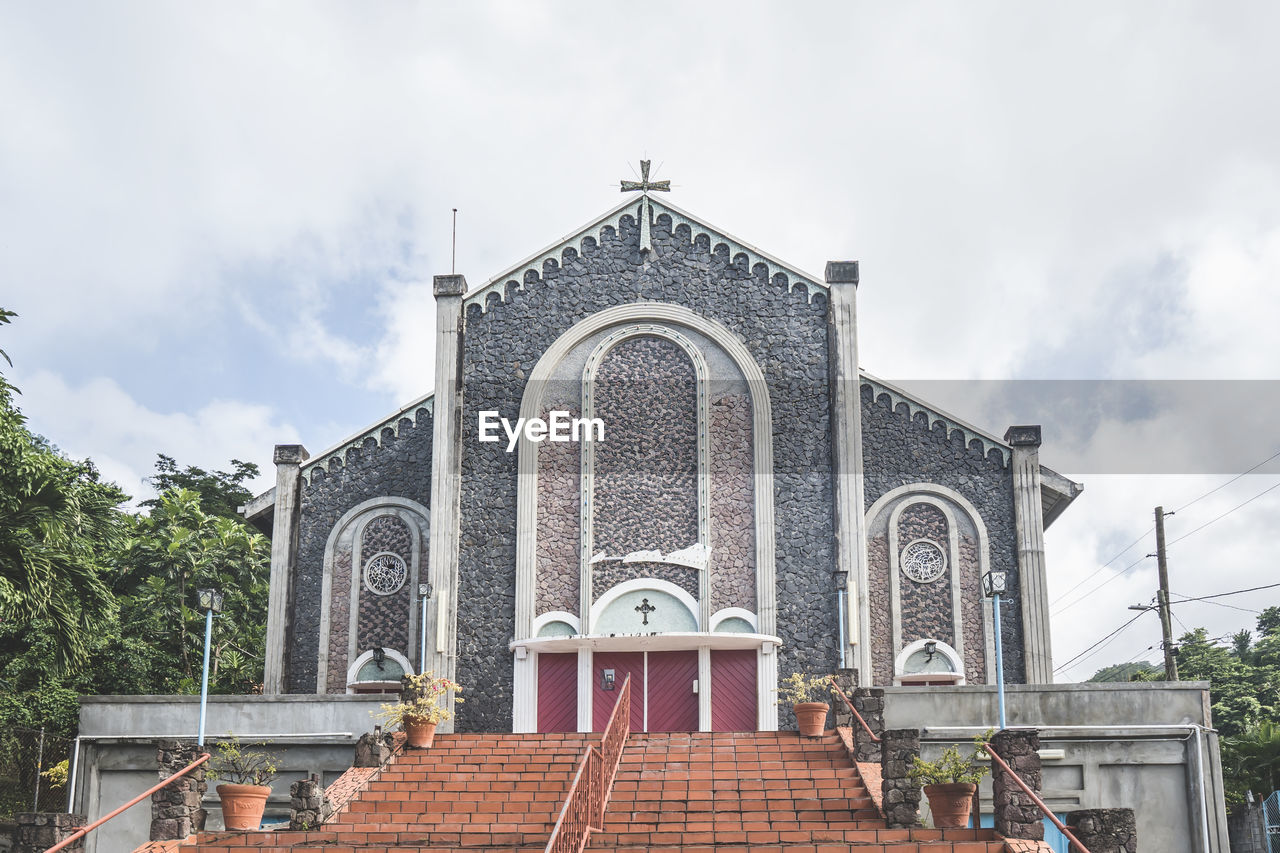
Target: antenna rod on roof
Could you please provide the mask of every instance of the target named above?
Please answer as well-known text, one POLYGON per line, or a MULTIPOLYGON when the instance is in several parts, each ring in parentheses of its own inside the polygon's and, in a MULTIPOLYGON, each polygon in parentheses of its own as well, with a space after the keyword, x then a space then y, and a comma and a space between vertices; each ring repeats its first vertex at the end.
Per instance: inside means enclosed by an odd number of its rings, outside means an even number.
POLYGON ((452 208, 453 222, 453 230, 451 256, 451 274, 456 274, 456 244, 457 222, 457 208, 452 208))

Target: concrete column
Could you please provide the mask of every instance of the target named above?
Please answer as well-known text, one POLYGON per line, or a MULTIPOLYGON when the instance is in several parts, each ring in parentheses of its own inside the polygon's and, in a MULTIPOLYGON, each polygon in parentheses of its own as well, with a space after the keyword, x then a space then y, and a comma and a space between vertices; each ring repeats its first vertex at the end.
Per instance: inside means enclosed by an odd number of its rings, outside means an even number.
POLYGON ((1038 455, 1041 442, 1041 427, 1037 425, 1011 426, 1003 438, 1011 445, 1014 500, 1026 676, 1027 684, 1053 684, 1053 674, 1049 611, 1043 535, 1044 527, 1041 494, 1041 476, 1038 455))
POLYGON ((1136 821, 1134 810, 1127 808, 1107 809, 1078 810, 1067 813, 1065 823, 1080 843, 1094 853, 1138 853, 1136 821))
MULTIPOLYGON (((204 828, 205 812, 201 805, 207 789, 206 776, 207 763, 152 794, 152 817, 149 840, 181 840, 204 828)), ((159 779, 163 781, 189 765, 206 750, 192 741, 174 740, 161 740, 156 743, 159 779)))
POLYGON ((859 266, 857 261, 833 262, 826 264, 825 276, 829 289, 828 334, 832 445, 836 571, 846 578, 845 616, 846 640, 844 667, 857 669, 859 686, 870 686, 872 681, 867 578, 860 380, 858 367, 856 293, 859 281, 859 266))
MULTIPOLYGON (((1043 813, 1002 768, 993 761, 991 770, 994 819, 996 831, 1007 838, 1035 840, 1043 840, 1043 813)), ((1040 744, 1038 729, 1007 729, 996 733, 990 742, 996 752, 1027 785, 1038 796, 1042 786, 1041 760, 1038 751, 1040 744)))
POLYGON ((300 465, 310 457, 303 445, 276 445, 274 452, 274 462, 277 468, 271 556, 269 601, 264 670, 264 695, 277 695, 285 693, 288 633, 291 621, 291 586, 296 567, 300 508, 300 465))
MULTIPOLYGON (((428 628, 428 668, 453 680, 456 671, 457 609, 460 503, 462 385, 461 380, 461 347, 464 324, 462 299, 468 287, 463 275, 437 275, 433 280, 437 320, 431 498, 431 528, 429 563, 435 600, 428 628)), ((452 731, 453 721, 441 723, 440 731, 452 731)), ((453 710, 453 694, 449 694, 449 708, 453 710)))
POLYGON ((290 787, 291 804, 289 830, 304 831, 317 829, 331 813, 331 808, 324 794, 324 789, 314 773, 310 778, 293 782, 290 787))
MULTIPOLYGON (((16 825, 13 834, 13 853, 41 853, 64 840, 85 825, 87 821, 85 815, 49 812, 37 812, 33 813, 18 813, 15 817, 16 825)), ((70 851, 80 851, 84 849, 84 837, 63 849, 70 851)))
POLYGON ((894 829, 912 828, 918 825, 919 807, 922 791, 921 786, 909 778, 913 758, 920 755, 920 731, 916 729, 895 729, 885 731, 882 736, 881 753, 883 807, 887 828, 894 829))

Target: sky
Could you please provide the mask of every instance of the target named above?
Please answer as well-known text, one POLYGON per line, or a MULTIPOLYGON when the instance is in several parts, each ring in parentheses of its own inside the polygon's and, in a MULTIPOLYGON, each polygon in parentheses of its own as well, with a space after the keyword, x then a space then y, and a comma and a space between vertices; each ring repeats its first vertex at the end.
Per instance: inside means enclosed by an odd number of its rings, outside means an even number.
MULTIPOLYGON (((860 259, 859 344, 863 368, 890 381, 926 383, 961 417, 1000 435, 1010 423, 1044 423, 1043 463, 1086 484, 1084 493, 1046 535, 1056 664, 1066 663, 1136 615, 1140 619, 1060 672, 1060 680, 1082 680, 1107 663, 1159 658, 1157 617, 1127 610, 1155 595, 1152 507, 1182 508, 1170 521, 1170 585, 1183 598, 1274 584, 1280 458, 1233 479, 1280 449, 1280 108, 1280 51, 1274 50, 1280 7, 1262 3, 761 3, 733 2, 606 4, 519 2, 342 4, 4 3, 0 15, 0 305, 20 315, 0 336, 30 426, 141 498, 157 452, 215 469, 235 458, 259 463, 270 486, 272 445, 299 441, 317 453, 432 389, 433 275, 451 271, 451 209, 458 208, 456 267, 475 286, 610 208, 643 157, 672 185, 671 202, 801 268, 821 273, 827 259, 860 259)), ((1214 638, 1252 627, 1256 610, 1280 603, 1280 588, 1175 606, 1175 632, 1203 625, 1214 638)))

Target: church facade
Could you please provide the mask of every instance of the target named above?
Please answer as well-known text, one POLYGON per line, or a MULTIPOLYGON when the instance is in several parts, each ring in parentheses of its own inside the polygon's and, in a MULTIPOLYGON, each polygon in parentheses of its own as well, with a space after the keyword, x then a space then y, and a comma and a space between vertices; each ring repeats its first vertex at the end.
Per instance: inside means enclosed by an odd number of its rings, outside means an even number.
POLYGON ((981 578, 992 570, 1007 576, 1000 629, 1004 677, 1013 684, 1052 682, 1043 533, 1082 487, 1039 464, 1040 427, 1013 426, 1001 439, 857 369, 857 263, 831 262, 821 278, 796 269, 653 196, 647 173, 638 195, 477 288, 458 275, 438 276, 434 392, 318 456, 294 444, 276 447, 277 486, 242 509, 273 541, 265 693, 345 694, 390 689, 402 673, 428 669, 451 676, 467 689, 453 724, 459 731, 588 731, 601 729, 624 677, 633 679, 633 730, 771 730, 779 727, 778 682, 791 673, 849 670, 863 686, 993 683, 996 630, 981 578))

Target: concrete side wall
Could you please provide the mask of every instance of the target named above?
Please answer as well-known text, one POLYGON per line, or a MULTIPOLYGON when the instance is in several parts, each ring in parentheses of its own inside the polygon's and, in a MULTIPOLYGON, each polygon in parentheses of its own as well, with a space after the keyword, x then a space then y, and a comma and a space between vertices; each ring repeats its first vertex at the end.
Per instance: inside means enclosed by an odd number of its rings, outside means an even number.
MULTIPOLYGON (((1208 682, 1183 682, 1175 685, 1157 683, 1133 684, 1006 685, 1006 712, 1008 725, 1044 727, 1092 725, 1114 727, 1141 725, 1210 725, 1207 697, 1208 682)), ((925 689, 905 687, 885 688, 885 728, 935 728, 991 725, 997 719, 997 694, 994 686, 977 685, 960 687, 932 687, 925 689)))
MULTIPOLYGON (((268 739, 265 749, 274 755, 279 769, 267 806, 266 819, 288 821, 290 784, 315 773, 326 786, 352 765, 355 741, 361 733, 373 730, 371 711, 376 711, 383 697, 285 695, 277 697, 210 697, 206 730, 209 743, 234 732, 244 742, 259 740, 258 735, 293 735, 268 739)), ((76 792, 72 810, 87 815, 90 823, 158 782, 155 736, 195 738, 200 699, 190 696, 105 696, 82 698, 80 721, 81 743, 76 775, 76 792)), ((144 801, 89 835, 85 853, 116 853, 133 850, 147 841, 150 827, 150 803, 144 801)), ((207 829, 222 829, 222 819, 214 783, 210 787, 203 806, 209 811, 207 829)))
MULTIPOLYGON (((1198 738, 1192 726, 1208 724, 1207 683, 1193 684, 1010 686, 1006 694, 1009 726, 1034 726, 1041 729, 1041 750, 1062 750, 1062 758, 1050 753, 1043 760, 1043 799, 1058 815, 1077 809, 1133 808, 1137 817, 1140 849, 1176 853, 1199 853, 1207 848, 1214 853, 1229 851, 1216 735, 1204 731, 1198 738)), ((997 713, 994 687, 929 688, 890 688, 885 690, 885 724, 887 728, 923 728, 922 756, 936 759, 947 745, 959 743, 966 753, 978 727, 993 725, 997 713)), ((984 813, 992 811, 990 779, 981 786, 984 813)))

